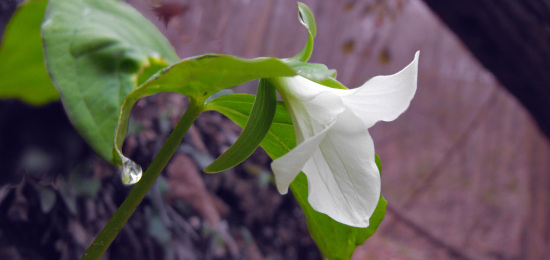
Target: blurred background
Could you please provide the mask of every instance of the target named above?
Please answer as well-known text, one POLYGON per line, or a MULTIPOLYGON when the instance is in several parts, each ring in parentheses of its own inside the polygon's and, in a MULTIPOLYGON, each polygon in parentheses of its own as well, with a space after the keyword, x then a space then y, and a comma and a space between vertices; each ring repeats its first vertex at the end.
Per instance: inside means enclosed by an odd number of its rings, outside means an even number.
MULTIPOLYGON (((418 91, 409 109, 394 122, 378 124, 370 130, 383 166, 382 191, 388 202, 387 214, 376 234, 356 250, 354 259, 550 259, 550 166, 547 119, 550 103, 545 73, 550 19, 550 9, 545 1, 502 1, 497 8, 488 0, 445 4, 427 0, 369 0, 323 1, 303 0, 314 12, 318 30, 311 62, 323 63, 339 72, 337 79, 352 89, 375 75, 393 74, 411 62, 416 51, 420 50, 418 91)), ((279 196, 272 182, 268 157, 261 149, 242 165, 223 173, 208 176, 200 170, 236 140, 241 129, 220 115, 209 111, 201 115, 151 192, 115 241, 104 259, 312 259, 322 258, 309 235, 303 214, 291 195, 279 196)), ((129 189, 121 184, 116 170, 96 156, 71 127, 58 101, 38 108, 14 100, 0 100, 0 152, 2 164, 0 194, 0 259, 73 259, 79 257, 125 197, 129 189)), ((259 56, 292 57, 306 42, 306 32, 297 19, 296 1, 287 0, 179 0, 128 0, 168 37, 181 58, 213 52, 250 58, 259 56)), ((125 142, 125 153, 144 166, 149 163, 185 109, 186 99, 182 96, 164 93, 139 101, 133 112, 132 134, 125 142)), ((16 1, 2 2, 1 24, 5 24, 16 1)), ((254 93, 256 82, 234 89, 238 92, 254 93)))

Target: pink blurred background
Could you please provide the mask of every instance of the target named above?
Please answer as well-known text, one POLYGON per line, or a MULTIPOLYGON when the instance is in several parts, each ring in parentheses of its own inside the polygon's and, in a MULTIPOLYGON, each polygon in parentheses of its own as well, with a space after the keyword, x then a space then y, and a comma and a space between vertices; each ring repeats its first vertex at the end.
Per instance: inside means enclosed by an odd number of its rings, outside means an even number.
MULTIPOLYGON (((457 257, 476 259, 517 259, 525 257, 532 250, 544 252, 544 247, 549 209, 547 184, 549 178, 548 143, 525 110, 470 53, 421 0, 306 1, 316 17, 318 30, 311 62, 323 63, 338 71, 338 79, 349 87, 358 86, 372 76, 395 73, 411 61, 415 52, 421 50, 418 90, 409 110, 394 122, 377 124, 371 131, 383 165, 383 193, 389 202, 387 215, 378 232, 356 251, 354 259, 441 259, 457 257)), ((223 1, 206 0, 177 2, 188 7, 186 11, 171 18, 166 27, 160 22, 156 23, 175 46, 181 58, 206 53, 225 53, 245 57, 267 56, 290 57, 300 50, 306 40, 306 31, 296 20, 296 2, 288 0, 279 1, 269 0, 256 1, 244 0, 223 1)), ((149 1, 133 0, 132 4, 153 21, 158 21, 149 6, 156 4, 149 1)), ((251 91, 251 87, 238 87, 238 91, 251 91)))

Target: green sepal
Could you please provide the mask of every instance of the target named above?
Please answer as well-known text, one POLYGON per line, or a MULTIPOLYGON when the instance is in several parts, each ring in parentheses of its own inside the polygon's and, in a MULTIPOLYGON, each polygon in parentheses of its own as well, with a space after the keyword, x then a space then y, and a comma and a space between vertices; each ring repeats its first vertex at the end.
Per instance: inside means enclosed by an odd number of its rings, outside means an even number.
MULTIPOLYGON (((212 163, 204 169, 205 172, 210 173, 220 172, 233 167, 239 164, 249 157, 256 149, 267 134, 272 123, 276 108, 277 96, 275 87, 266 79, 260 79, 258 89, 250 115, 245 125, 241 134, 234 144, 230 147, 219 157, 212 163)), ((208 103, 205 108, 208 109, 208 103)))
POLYGON ((316 82, 324 80, 333 76, 337 72, 333 69, 328 69, 326 65, 317 63, 308 63, 300 61, 292 60, 284 60, 287 64, 295 70, 297 74, 301 76, 309 79, 316 82))
POLYGON ((303 49, 297 54, 293 57, 288 59, 298 61, 307 62, 311 56, 313 48, 314 38, 316 35, 316 25, 315 20, 313 14, 307 5, 299 2, 298 5, 298 17, 300 22, 308 31, 308 39, 303 49))
POLYGON ((295 70, 298 75, 306 78, 325 86, 333 88, 343 89, 347 89, 346 87, 335 79, 336 75, 336 71, 333 69, 328 69, 327 65, 315 63, 309 63, 288 59, 283 59, 284 62, 295 70))

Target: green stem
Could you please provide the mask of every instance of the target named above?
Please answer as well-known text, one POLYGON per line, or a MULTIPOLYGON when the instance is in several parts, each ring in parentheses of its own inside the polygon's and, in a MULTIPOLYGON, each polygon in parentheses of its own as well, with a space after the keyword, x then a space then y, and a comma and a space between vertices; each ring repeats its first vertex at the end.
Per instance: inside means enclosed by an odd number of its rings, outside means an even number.
POLYGON ((142 179, 134 186, 125 200, 105 226, 81 258, 81 260, 98 259, 102 256, 145 196, 147 192, 170 159, 180 143, 183 137, 194 121, 202 111, 204 102, 197 102, 191 98, 189 106, 177 125, 164 144, 143 175, 142 179))

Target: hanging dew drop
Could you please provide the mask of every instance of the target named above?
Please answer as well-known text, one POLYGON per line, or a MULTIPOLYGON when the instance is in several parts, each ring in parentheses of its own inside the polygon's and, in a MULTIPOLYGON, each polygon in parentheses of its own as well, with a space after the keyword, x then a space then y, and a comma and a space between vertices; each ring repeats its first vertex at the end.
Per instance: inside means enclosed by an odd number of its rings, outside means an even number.
POLYGON ((127 158, 123 157, 122 160, 122 180, 123 184, 128 185, 132 185, 136 183, 141 179, 142 175, 142 170, 141 166, 140 166, 133 161, 127 158))

